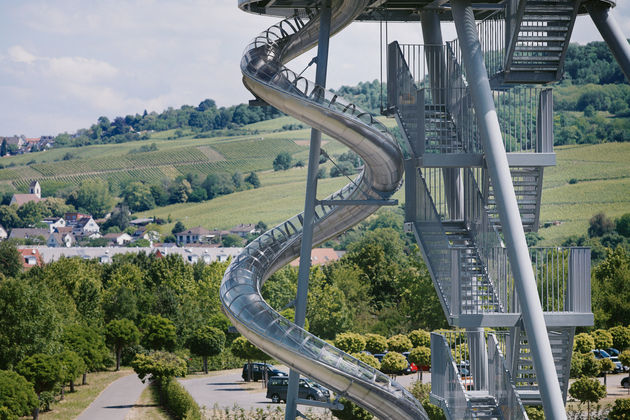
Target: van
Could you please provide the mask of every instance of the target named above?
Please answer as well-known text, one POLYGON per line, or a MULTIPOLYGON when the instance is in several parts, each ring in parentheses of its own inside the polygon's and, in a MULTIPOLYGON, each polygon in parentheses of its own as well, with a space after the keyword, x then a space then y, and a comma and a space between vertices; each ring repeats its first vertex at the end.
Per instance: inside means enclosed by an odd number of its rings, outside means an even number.
POLYGON ((288 375, 284 372, 279 370, 271 364, 261 363, 251 363, 251 372, 246 362, 243 367, 242 373, 242 377, 245 382, 250 380, 257 381, 262 379, 269 378, 275 376, 285 376, 288 375))
MULTIPOLYGON (((322 401, 329 401, 330 393, 326 388, 312 381, 305 379, 300 379, 299 386, 298 398, 302 399, 322 401)), ((289 378, 286 376, 275 376, 270 378, 267 384, 267 391, 266 398, 271 399, 273 403, 278 403, 282 401, 286 402, 288 390, 288 386, 289 378)))

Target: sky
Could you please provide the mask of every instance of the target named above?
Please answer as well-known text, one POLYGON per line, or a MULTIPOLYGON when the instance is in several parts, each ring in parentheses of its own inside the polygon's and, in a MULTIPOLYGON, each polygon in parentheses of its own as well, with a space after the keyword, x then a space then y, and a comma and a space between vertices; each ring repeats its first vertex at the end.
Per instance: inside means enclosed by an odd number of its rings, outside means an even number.
MULTIPOLYGON (((277 22, 278 18, 248 14, 238 9, 236 0, 0 0, 0 136, 22 134, 31 137, 71 133, 94 124, 99 116, 113 117, 188 105, 196 105, 207 98, 213 98, 220 107, 246 102, 253 97, 242 85, 239 64, 243 49, 258 33, 277 22)), ((380 78, 379 24, 356 22, 331 39, 327 85, 332 88, 380 78)), ((422 43, 421 30, 419 23, 389 23, 387 39, 410 43, 422 43)), ((583 43, 602 39, 588 17, 581 17, 576 24, 571 42, 583 43)), ((630 1, 620 0, 614 14, 625 35, 630 38, 630 1)), ((291 69, 301 71, 313 56, 312 51, 288 64, 291 69)), ((443 26, 443 37, 447 41, 456 37, 452 25, 443 26)), ((310 69, 304 74, 314 79, 310 69)))

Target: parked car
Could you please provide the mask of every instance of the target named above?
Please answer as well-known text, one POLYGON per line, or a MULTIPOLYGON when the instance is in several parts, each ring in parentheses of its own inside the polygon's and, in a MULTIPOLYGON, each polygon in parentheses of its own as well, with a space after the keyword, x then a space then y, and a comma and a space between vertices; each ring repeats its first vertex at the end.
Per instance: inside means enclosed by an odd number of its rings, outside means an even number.
MULTIPOLYGON (((266 378, 270 378, 274 376, 287 376, 287 373, 280 370, 270 364, 262 363, 251 363, 251 380, 256 381, 263 379, 264 374, 266 369, 267 374, 266 378)), ((243 367, 242 373, 242 377, 244 381, 250 380, 248 369, 248 365, 246 362, 243 367)))
POLYGON ((604 350, 612 356, 615 357, 615 356, 618 357, 620 353, 619 350, 618 350, 614 348, 608 348, 604 350))
POLYGON ((606 358, 610 359, 613 363, 615 367, 613 372, 615 373, 619 373, 624 371, 624 367, 616 356, 615 357, 611 356, 608 352, 602 349, 593 349, 592 352, 597 360, 603 359, 606 358))
POLYGON ((624 388, 630 388, 630 377, 623 377, 621 381, 621 386, 624 388))
POLYGON ((408 365, 403 371, 404 374, 410 374, 415 373, 418 371, 418 367, 413 363, 409 362, 409 358, 408 357, 410 353, 411 352, 403 352, 402 354, 404 355, 408 362, 408 365))
MULTIPOLYGON (((298 398, 302 399, 322 401, 328 401, 330 394, 328 390, 313 381, 305 379, 300 379, 299 385, 298 398)), ((282 401, 286 402, 288 390, 288 386, 289 378, 286 376, 275 376, 270 378, 267 384, 267 391, 266 398, 271 399, 273 403, 278 403, 282 401)))

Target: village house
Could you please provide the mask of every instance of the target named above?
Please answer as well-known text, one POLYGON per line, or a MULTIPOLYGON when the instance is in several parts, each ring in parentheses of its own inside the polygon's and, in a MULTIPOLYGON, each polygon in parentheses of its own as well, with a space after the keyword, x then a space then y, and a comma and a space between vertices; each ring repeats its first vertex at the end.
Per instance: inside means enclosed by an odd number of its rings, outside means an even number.
POLYGON ((41 187, 38 181, 34 181, 29 185, 29 194, 14 194, 10 202, 10 205, 16 204, 19 207, 27 203, 32 201, 37 202, 41 201, 41 187))
POLYGON ((52 232, 48 238, 47 243, 47 247, 71 247, 76 241, 74 237, 71 233, 64 233, 52 232))
POLYGON ((42 223, 44 223, 48 225, 51 233, 55 232, 56 228, 66 227, 66 223, 64 219, 61 217, 47 217, 42 220, 42 223))
POLYGON ((3 240, 8 238, 8 234, 6 230, 0 225, 0 240, 3 240))
POLYGON ((43 264, 42 257, 37 249, 27 248, 22 248, 18 250, 22 256, 23 260, 23 269, 27 270, 35 266, 42 266, 43 264))
POLYGON ((16 239, 29 240, 37 242, 45 243, 50 233, 47 228, 13 228, 9 236, 9 239, 16 239))
POLYGON ((91 216, 80 218, 73 226, 73 234, 78 237, 95 237, 94 234, 98 234, 100 232, 100 228, 91 216))
POLYGON ((111 243, 114 244, 121 246, 124 246, 132 241, 132 236, 124 232, 120 232, 122 233, 109 233, 103 236, 111 243))
POLYGON ((237 235, 244 238, 248 236, 249 234, 253 234, 258 232, 255 225, 253 224, 240 224, 230 229, 230 233, 237 235))
POLYGON ((194 228, 183 231, 176 234, 176 240, 179 245, 195 243, 207 243, 211 241, 213 237, 212 233, 208 230, 200 226, 194 228))
POLYGON ((67 226, 74 226, 80 219, 87 218, 91 218, 92 216, 88 214, 86 214, 75 212, 67 212, 69 213, 65 213, 64 217, 67 226))

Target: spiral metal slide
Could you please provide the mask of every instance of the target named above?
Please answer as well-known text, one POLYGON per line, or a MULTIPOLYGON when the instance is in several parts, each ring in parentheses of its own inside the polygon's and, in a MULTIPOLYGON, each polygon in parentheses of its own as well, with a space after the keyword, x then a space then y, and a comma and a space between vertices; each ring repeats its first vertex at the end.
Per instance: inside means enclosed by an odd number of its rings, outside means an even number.
MULTIPOLYGON (((220 288, 220 296, 224 311, 242 335, 268 354, 303 374, 325 384, 337 393, 363 406, 381 419, 428 419, 422 406, 407 390, 384 374, 352 357, 283 318, 264 301, 261 295, 262 285, 269 276, 299 255, 302 235, 302 213, 271 229, 249 244, 227 269, 220 288)), ((343 143, 360 155, 365 163, 363 171, 356 179, 328 199, 335 200, 379 200, 387 198, 400 187, 403 170, 403 158, 399 147, 384 127, 369 114, 289 70, 283 64, 317 44, 320 21, 316 12, 308 12, 276 24, 261 34, 247 47, 241 62, 244 84, 259 98, 343 143)), ((339 234, 376 211, 377 205, 330 206, 319 204, 316 209, 313 237, 316 244, 339 234)), ((334 0, 332 6, 331 33, 336 33, 354 20, 365 7, 365 0, 334 0)))

